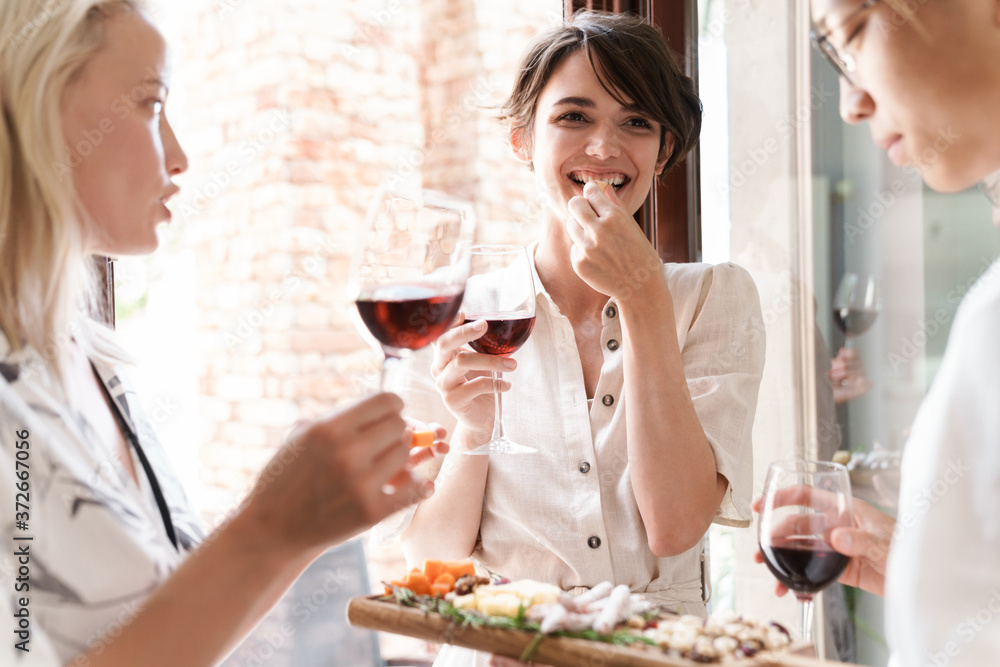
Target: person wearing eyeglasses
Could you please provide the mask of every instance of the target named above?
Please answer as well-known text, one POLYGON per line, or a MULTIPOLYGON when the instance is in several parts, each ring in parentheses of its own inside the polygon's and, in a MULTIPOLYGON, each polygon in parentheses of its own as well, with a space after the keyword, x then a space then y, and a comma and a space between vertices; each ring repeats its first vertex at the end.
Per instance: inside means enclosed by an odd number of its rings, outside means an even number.
MULTIPOLYGON (((856 500, 856 528, 832 531, 833 548, 853 558, 840 581, 886 596, 886 626, 893 667, 982 667, 1000 664, 1000 347, 1000 263, 994 263, 964 300, 956 317, 941 368, 913 423, 903 462, 900 506, 896 520, 856 500)), ((874 139, 894 164, 918 168, 928 186, 942 192, 955 192, 985 181, 994 182, 1000 162, 1000 0, 811 0, 814 42, 840 74, 841 115, 847 123, 868 123, 874 139)))

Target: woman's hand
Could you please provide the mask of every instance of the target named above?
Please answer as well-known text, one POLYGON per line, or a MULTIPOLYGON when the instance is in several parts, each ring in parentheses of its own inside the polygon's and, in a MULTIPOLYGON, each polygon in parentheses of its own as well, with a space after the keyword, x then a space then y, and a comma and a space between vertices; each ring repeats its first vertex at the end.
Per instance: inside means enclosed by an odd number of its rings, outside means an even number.
POLYGON ((432 485, 417 482, 409 471, 411 457, 419 457, 422 453, 409 453, 412 435, 400 413, 404 403, 397 395, 382 393, 359 401, 347 408, 333 412, 319 419, 297 425, 284 445, 262 471, 247 501, 243 516, 269 544, 281 546, 294 558, 312 550, 321 550, 350 538, 392 513, 429 495, 432 485))
POLYGON ((842 404, 859 397, 868 392, 872 386, 871 380, 867 377, 864 362, 858 350, 854 348, 841 348, 836 356, 831 360, 831 369, 827 372, 833 387, 835 404, 842 404))
MULTIPOLYGON (((434 343, 434 361, 430 370, 445 405, 458 421, 460 426, 475 440, 487 441, 492 431, 494 422, 494 383, 490 371, 507 372, 516 369, 516 360, 504 357, 479 353, 462 348, 468 343, 481 337, 487 330, 487 322, 480 320, 456 326, 445 333, 434 343)), ((497 388, 502 392, 509 391, 511 383, 502 379, 497 382, 497 388)), ((463 313, 459 313, 458 321, 464 321, 463 313)))
POLYGON ((407 424, 406 437, 412 439, 413 432, 420 431, 431 431, 434 435, 434 441, 432 446, 422 447, 411 447, 409 459, 409 469, 439 456, 443 456, 449 452, 449 444, 443 440, 447 435, 446 429, 438 423, 427 424, 408 417, 403 417, 407 424))
MULTIPOLYGON (((862 589, 880 596, 884 595, 886 565, 893 532, 896 522, 892 517, 878 510, 866 502, 855 497, 853 500, 855 527, 839 527, 832 530, 829 537, 831 546, 840 553, 851 558, 847 567, 839 579, 840 583, 862 589)), ((789 591, 783 584, 777 583, 775 589, 776 595, 782 596, 789 591)), ((753 510, 759 513, 762 499, 758 498, 753 504, 753 510)), ((755 563, 763 563, 763 558, 758 549, 754 556, 755 563)))
POLYGON ((567 232, 573 242, 571 259, 575 272, 595 290, 619 301, 625 300, 642 290, 642 285, 651 280, 663 281, 662 264, 655 250, 611 186, 603 191, 591 181, 584 186, 584 196, 573 197, 568 204, 570 216, 566 223, 567 232))

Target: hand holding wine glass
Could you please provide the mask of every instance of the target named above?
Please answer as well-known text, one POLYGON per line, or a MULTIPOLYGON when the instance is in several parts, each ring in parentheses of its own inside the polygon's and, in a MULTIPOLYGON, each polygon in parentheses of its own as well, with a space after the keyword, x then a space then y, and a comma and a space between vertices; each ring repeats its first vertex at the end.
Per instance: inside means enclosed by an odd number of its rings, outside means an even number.
POLYGON ((758 524, 760 553, 765 564, 778 580, 794 592, 801 605, 803 640, 811 641, 813 596, 839 578, 849 563, 848 557, 836 551, 830 544, 831 533, 837 528, 853 528, 855 523, 849 476, 844 465, 827 462, 797 460, 771 463, 766 477, 758 524))
MULTIPOLYGON (((464 305, 466 323, 486 321, 486 330, 479 337, 469 341, 468 346, 480 354, 508 357, 526 342, 533 328, 535 319, 535 291, 531 265, 525 247, 513 245, 481 245, 472 247, 470 275, 464 305)), ((493 369, 492 374, 495 408, 493 435, 488 444, 463 452, 467 454, 514 453, 534 453, 534 448, 514 442, 506 435, 503 419, 502 394, 499 389, 502 373, 493 369)))
POLYGON ((460 307, 469 269, 469 253, 474 227, 474 217, 471 205, 431 191, 408 193, 381 188, 370 210, 354 262, 350 287, 360 319, 359 329, 374 338, 385 357, 380 378, 380 389, 384 389, 387 368, 390 361, 430 344, 449 328, 460 307))

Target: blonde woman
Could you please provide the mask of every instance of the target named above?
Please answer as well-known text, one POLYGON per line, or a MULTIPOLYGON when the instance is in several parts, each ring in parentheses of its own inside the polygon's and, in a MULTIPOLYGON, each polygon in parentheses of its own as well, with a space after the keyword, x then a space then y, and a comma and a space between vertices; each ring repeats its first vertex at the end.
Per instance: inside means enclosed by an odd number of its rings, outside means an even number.
POLYGON ((188 164, 164 112, 170 83, 167 46, 135 0, 19 0, 0 3, 0 487, 0 612, 1 664, 120 666, 213 665, 230 651, 316 556, 430 490, 410 477, 406 429, 398 397, 382 393, 318 420, 298 425, 241 508, 207 540, 120 367, 126 359, 110 332, 88 319, 91 256, 148 253, 156 248, 155 226, 170 220, 165 203, 179 189, 172 181, 188 164), (392 497, 381 491, 388 481, 399 489, 392 497))
MULTIPOLYGON (((994 263, 963 301, 953 325, 942 365, 914 421, 904 457, 898 522, 859 501, 856 528, 835 530, 831 544, 853 559, 840 581, 886 596, 886 627, 894 667, 981 667, 1000 663, 1000 411, 996 408, 1000 390, 1000 264, 994 263)), ((1000 169, 1000 133, 997 110, 1000 105, 1000 3, 995 0, 811 0, 815 39, 841 77, 841 114, 846 123, 869 123, 873 138, 895 164, 919 168, 927 185, 942 192, 955 192, 992 178, 1000 169)))

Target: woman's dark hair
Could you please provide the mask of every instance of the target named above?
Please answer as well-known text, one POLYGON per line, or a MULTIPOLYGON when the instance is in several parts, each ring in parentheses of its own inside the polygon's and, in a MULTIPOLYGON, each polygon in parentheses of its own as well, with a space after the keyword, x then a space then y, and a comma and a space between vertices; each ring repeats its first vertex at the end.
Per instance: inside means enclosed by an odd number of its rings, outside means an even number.
POLYGON ((674 148, 664 168, 664 173, 686 156, 698 140, 702 121, 702 108, 692 80, 683 73, 658 29, 635 14, 618 14, 581 10, 564 23, 537 36, 529 46, 521 62, 512 92, 500 109, 498 118, 522 135, 525 148, 531 149, 531 135, 539 97, 554 72, 567 57, 579 50, 586 54, 601 85, 622 106, 633 105, 661 126, 660 150, 664 150, 667 131, 674 137, 674 148))

